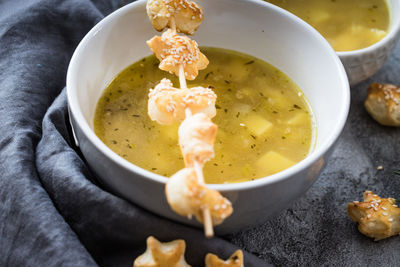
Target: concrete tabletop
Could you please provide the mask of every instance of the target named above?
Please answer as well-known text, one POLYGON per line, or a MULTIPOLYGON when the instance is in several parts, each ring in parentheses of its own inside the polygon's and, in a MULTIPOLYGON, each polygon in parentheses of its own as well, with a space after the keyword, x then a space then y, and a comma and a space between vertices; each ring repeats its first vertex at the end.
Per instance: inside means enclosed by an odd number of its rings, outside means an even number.
POLYGON ((388 83, 400 85, 400 45, 397 45, 395 51, 382 69, 367 81, 351 88, 351 106, 347 124, 325 169, 309 191, 289 208, 283 211, 274 218, 257 227, 236 234, 228 237, 230 241, 270 263, 281 266, 400 266, 400 235, 376 242, 358 232, 356 225, 349 219, 346 209, 348 203, 355 200, 361 201, 364 190, 370 190, 384 198, 392 197, 400 200, 400 176, 395 175, 394 171, 400 169, 400 128, 386 127, 382 126, 373 120, 366 111, 363 104, 366 97, 366 90, 371 82, 388 83), (383 170, 378 170, 377 166, 383 166, 383 170))

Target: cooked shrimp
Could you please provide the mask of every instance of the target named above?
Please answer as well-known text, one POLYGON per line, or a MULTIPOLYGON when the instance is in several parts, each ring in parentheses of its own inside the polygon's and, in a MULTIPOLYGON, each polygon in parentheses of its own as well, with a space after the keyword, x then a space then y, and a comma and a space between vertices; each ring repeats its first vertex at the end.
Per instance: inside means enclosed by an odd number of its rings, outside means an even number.
POLYGON ((190 167, 194 166, 195 161, 202 165, 209 160, 214 157, 214 150, 213 145, 216 137, 217 129, 217 125, 213 123, 207 115, 203 113, 199 113, 187 118, 182 122, 179 128, 178 135, 179 133, 179 142, 184 159, 186 167, 190 167))
POLYGON ((215 103, 217 96, 210 88, 198 87, 187 89, 182 89, 174 88, 172 82, 169 80, 164 78, 155 88, 150 90, 148 105, 148 113, 151 119, 161 124, 168 125, 176 121, 183 121, 185 118, 185 111, 188 107, 193 114, 199 113, 203 113, 212 119, 216 114, 215 103))
POLYGON ((198 76, 198 71, 206 68, 209 62, 205 55, 200 52, 198 45, 196 42, 185 36, 181 36, 169 29, 160 36, 156 36, 147 42, 147 44, 160 61, 159 68, 179 76, 179 68, 181 64, 183 66, 185 78, 189 80, 193 80, 198 76))
POLYGON ((179 214, 190 218, 194 215, 199 222, 204 222, 203 214, 203 210, 207 208, 209 209, 213 225, 221 224, 233 211, 230 201, 222 196, 218 191, 210 189, 201 183, 196 175, 194 168, 184 168, 169 178, 166 187, 166 194, 168 202, 172 209, 179 214))
POLYGON ((203 20, 204 19, 203 12, 200 6, 193 2, 185 0, 148 0, 146 8, 147 8, 147 13, 154 28, 158 31, 162 31, 167 27, 171 28, 172 20, 173 18, 175 21, 177 31, 187 34, 193 34, 197 29, 203 20))

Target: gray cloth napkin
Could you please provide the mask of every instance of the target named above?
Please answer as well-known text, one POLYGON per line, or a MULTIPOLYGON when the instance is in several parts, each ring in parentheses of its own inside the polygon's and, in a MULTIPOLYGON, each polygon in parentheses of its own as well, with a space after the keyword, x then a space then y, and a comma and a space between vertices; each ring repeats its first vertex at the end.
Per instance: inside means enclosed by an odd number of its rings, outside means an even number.
MULTIPOLYGON (((239 248, 220 238, 206 239, 201 230, 190 228, 157 216, 105 191, 97 185, 95 176, 91 173, 73 142, 67 111, 66 95, 64 90, 66 69, 73 51, 83 36, 103 17, 120 6, 123 1, 109 0, 0 0, 0 199, 0 266, 132 266, 133 259, 145 251, 145 240, 150 234, 164 242, 179 238, 187 240, 186 260, 193 266, 204 266, 204 256, 208 251, 226 258, 239 248)), ((269 265, 249 253, 245 253, 246 267, 269 265)))

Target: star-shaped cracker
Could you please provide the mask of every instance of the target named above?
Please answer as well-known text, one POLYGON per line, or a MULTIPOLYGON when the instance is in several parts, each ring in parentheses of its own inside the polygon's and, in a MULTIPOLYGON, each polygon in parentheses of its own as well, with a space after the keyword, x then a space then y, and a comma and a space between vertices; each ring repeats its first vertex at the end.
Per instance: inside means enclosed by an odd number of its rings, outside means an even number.
POLYGON ((372 83, 368 89, 368 95, 366 100, 364 104, 369 114, 378 122, 383 125, 388 126, 393 126, 400 127, 400 87, 390 84, 386 84, 372 83))
POLYGON ((203 20, 204 18, 202 8, 194 2, 185 0, 148 0, 146 8, 147 9, 147 13, 152 23, 154 28, 159 31, 163 30, 167 27, 172 27, 172 20, 174 20, 176 27, 176 29, 180 32, 188 34, 193 34, 197 29, 203 20))
POLYGON ((206 265, 206 267, 242 267, 244 266, 243 261, 243 253, 241 250, 237 250, 231 255, 229 259, 225 261, 219 258, 215 255, 211 253, 207 254, 205 259, 206 265))
POLYGON ((144 254, 140 255, 134 262, 133 266, 136 267, 191 267, 186 262, 184 258, 185 249, 186 245, 184 240, 175 240, 171 242, 162 243, 152 236, 151 236, 147 238, 147 248, 144 254))
POLYGON ((183 65, 185 77, 188 80, 193 80, 198 76, 198 71, 206 68, 209 62, 205 55, 200 52, 198 45, 196 42, 185 36, 181 36, 169 29, 160 36, 156 36, 147 42, 148 45, 160 61, 159 68, 179 76, 179 71, 180 65, 183 65))
POLYGON ((349 204, 347 209, 350 218, 354 221, 359 223, 358 229, 362 233, 367 236, 375 239, 375 241, 400 234, 400 208, 397 207, 395 198, 381 198, 370 191, 365 191, 364 196, 364 202, 355 201, 349 204))

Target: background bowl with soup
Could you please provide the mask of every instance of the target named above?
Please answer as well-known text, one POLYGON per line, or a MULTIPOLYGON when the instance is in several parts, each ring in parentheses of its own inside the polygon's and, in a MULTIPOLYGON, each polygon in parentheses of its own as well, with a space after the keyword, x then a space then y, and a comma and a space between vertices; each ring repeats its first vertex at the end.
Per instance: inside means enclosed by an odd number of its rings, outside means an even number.
MULTIPOLYGON (((349 106, 349 86, 344 68, 335 52, 321 35, 310 26, 295 16, 273 5, 257 0, 201 0, 206 18, 193 38, 201 45, 209 48, 204 49, 211 61, 209 68, 200 72, 198 80, 192 83, 215 86, 219 97, 216 121, 221 129, 216 144, 217 158, 206 166, 206 176, 212 178, 210 187, 218 190, 232 201, 235 212, 224 223, 216 228, 217 233, 228 233, 263 222, 271 215, 285 208, 305 192, 317 178, 326 162, 347 118, 349 106), (293 142, 303 148, 296 148, 303 156, 296 156, 295 148, 290 146, 284 151, 272 145, 278 138, 280 142, 293 142), (287 124, 308 121, 312 128, 307 134, 307 126, 290 127, 292 132, 287 131, 287 124), (229 172, 229 162, 235 163, 240 171, 229 172), (260 173, 252 173, 253 168, 263 168, 260 173), (218 141, 229 142, 230 146, 219 145, 218 141), (233 180, 223 180, 224 175, 231 176, 233 180), (282 113, 279 122, 277 117, 275 112, 282 113), (276 162, 285 165, 278 170, 276 162), (279 123, 286 126, 279 130, 279 123), (275 130, 280 135, 273 135, 275 130), (226 181, 230 183, 217 184, 226 181)), ((197 222, 176 215, 167 204, 164 193, 165 184, 168 178, 163 175, 176 170, 165 167, 166 158, 160 158, 157 153, 167 153, 170 144, 171 163, 182 164, 172 151, 177 149, 175 125, 163 130, 154 127, 146 116, 144 105, 148 88, 160 78, 169 75, 158 71, 153 65, 157 64, 145 42, 156 34, 147 18, 145 7, 147 1, 141 0, 121 8, 104 19, 90 31, 80 43, 70 62, 67 78, 67 92, 71 123, 79 146, 89 165, 107 189, 157 214, 185 223, 200 226, 197 222), (136 155, 149 154, 152 161, 132 163, 126 156, 138 149, 141 141, 149 145, 140 147, 136 155), (129 139, 117 134, 123 127, 136 137, 129 139), (168 146, 159 149, 151 144, 151 138, 163 140, 160 144, 168 146), (108 129, 104 137, 101 133, 101 127, 107 126, 108 122, 120 124, 108 129), (95 124, 96 106, 100 112, 100 126, 95 124), (109 122, 105 116, 118 116, 109 122), (112 147, 120 143, 124 144, 120 148, 112 147), (154 130, 154 134, 142 136, 154 130), (135 79, 144 81, 136 83, 135 79)))
POLYGON ((384 64, 391 54, 397 41, 400 36, 400 2, 397 0, 265 0, 287 10, 296 15, 311 25, 323 35, 337 52, 346 69, 350 84, 354 85, 368 78, 378 71, 384 64))

